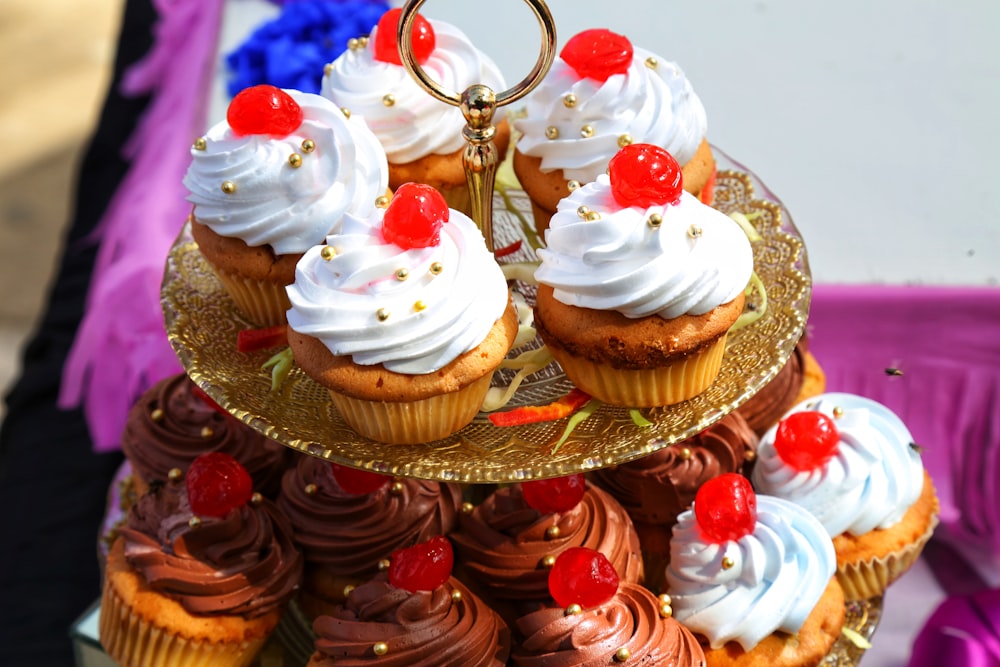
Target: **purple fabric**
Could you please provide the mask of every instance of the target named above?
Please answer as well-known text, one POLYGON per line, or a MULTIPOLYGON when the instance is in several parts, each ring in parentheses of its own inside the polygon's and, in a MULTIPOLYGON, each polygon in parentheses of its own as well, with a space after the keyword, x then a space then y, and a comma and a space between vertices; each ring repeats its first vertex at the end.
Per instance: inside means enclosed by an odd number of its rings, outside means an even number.
POLYGON ((943 665, 960 665, 964 667, 1000 667, 1000 589, 990 589, 969 595, 949 597, 930 617, 914 643, 908 667, 937 667, 943 665))
POLYGON ((214 74, 214 60, 223 3, 200 0, 157 0, 155 4, 160 16, 151 53, 126 74, 122 87, 125 95, 153 94, 151 105, 124 150, 132 164, 96 232, 100 247, 88 298, 87 310, 64 370, 59 405, 66 408, 82 405, 97 451, 116 449, 128 409, 141 393, 162 378, 182 370, 165 336, 159 293, 165 259, 189 212, 181 180, 190 160, 190 142, 205 130, 207 93, 214 74))

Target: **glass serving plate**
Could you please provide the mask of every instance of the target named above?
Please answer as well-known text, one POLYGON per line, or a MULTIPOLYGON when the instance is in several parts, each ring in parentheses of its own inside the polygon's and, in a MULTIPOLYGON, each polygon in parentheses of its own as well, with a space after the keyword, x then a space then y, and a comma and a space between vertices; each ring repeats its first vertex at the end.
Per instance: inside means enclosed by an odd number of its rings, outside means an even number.
MULTIPOLYGON (((739 406, 776 375, 787 360, 804 330, 811 293, 811 281, 805 248, 787 210, 753 173, 715 148, 719 168, 714 205, 725 213, 737 211, 750 215, 761 239, 753 243, 755 269, 766 289, 767 309, 753 324, 730 334, 721 372, 715 382, 701 395, 677 405, 640 411, 652 425, 639 428, 626 409, 605 405, 577 426, 561 447, 554 446, 563 434, 568 420, 501 428, 493 426, 484 412, 460 432, 442 440, 418 445, 386 445, 358 436, 340 417, 324 389, 295 366, 284 383, 272 392, 269 373, 260 368, 275 350, 252 353, 237 353, 236 340, 239 330, 252 327, 237 312, 185 227, 168 256, 162 288, 162 302, 169 339, 190 377, 220 405, 237 418, 271 438, 301 452, 350 466, 403 476, 468 483, 496 483, 564 475, 627 462, 691 437, 739 406)), ((494 198, 494 236, 498 249, 523 239, 522 249, 501 261, 529 261, 533 259, 530 203, 522 191, 499 191, 494 198)), ((546 404, 567 393, 573 387, 555 363, 525 379, 509 405, 546 404)), ((495 387, 509 383, 514 371, 502 370, 493 379, 495 387)), ((747 309, 763 308, 759 294, 747 298, 747 309)), ((518 288, 531 303, 534 287, 522 284, 518 288)), ((509 356, 541 344, 535 340, 509 356)))

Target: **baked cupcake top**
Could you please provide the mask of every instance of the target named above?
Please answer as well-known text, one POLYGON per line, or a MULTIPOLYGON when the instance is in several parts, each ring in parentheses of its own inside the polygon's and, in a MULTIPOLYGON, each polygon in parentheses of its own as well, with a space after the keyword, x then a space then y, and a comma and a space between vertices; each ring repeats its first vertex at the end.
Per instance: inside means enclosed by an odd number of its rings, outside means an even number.
POLYGON ((326 566, 346 576, 375 574, 379 561, 388 557, 394 550, 428 540, 432 537, 450 532, 456 523, 461 500, 461 490, 457 485, 414 479, 394 479, 388 476, 343 468, 316 457, 300 456, 296 464, 285 472, 281 494, 276 502, 292 526, 294 539, 307 562, 326 566))
POLYGON ((155 487, 132 507, 119 533, 125 544, 124 553, 126 560, 152 589, 177 601, 189 612, 196 615, 238 615, 253 617, 265 614, 286 603, 300 585, 303 559, 293 544, 287 521, 273 503, 257 494, 251 497, 250 477, 233 458, 220 452, 198 457, 189 470, 184 482, 172 481, 155 487), (214 481, 205 478, 230 480, 217 489, 214 481), (187 488, 193 486, 198 496, 196 501, 187 488))
POLYGON ((363 216, 371 213, 376 199, 387 191, 388 169, 385 154, 376 138, 361 120, 350 120, 338 107, 318 95, 257 85, 245 90, 232 99, 226 120, 216 124, 191 148, 192 162, 183 178, 196 219, 220 236, 241 239, 249 246, 269 245, 277 255, 301 253, 324 240, 325 236, 337 230, 343 215, 351 213, 363 216))
POLYGON ((816 516, 833 538, 845 532, 858 536, 879 528, 888 528, 896 524, 919 497, 924 485, 924 469, 912 436, 901 419, 886 407, 868 398, 844 393, 826 393, 796 405, 780 423, 772 428, 762 437, 752 481, 759 492, 781 497, 800 505, 816 516))
MULTIPOLYGON (((359 40, 326 68, 320 93, 355 116, 361 116, 381 142, 389 161, 396 164, 409 163, 431 154, 449 154, 462 150, 466 143, 462 135, 465 119, 458 107, 443 103, 429 95, 400 64, 395 37, 400 10, 394 9, 386 13, 367 39, 359 40)), ((418 14, 413 38, 414 52, 424 72, 445 89, 460 93, 473 84, 485 84, 497 93, 507 88, 503 77, 495 63, 475 47, 461 30, 445 22, 425 19, 418 14)), ((493 121, 498 123, 503 117, 502 108, 498 108, 493 121)))
POLYGON ((299 333, 316 338, 336 357, 350 357, 354 363, 365 366, 380 364, 389 371, 409 375, 434 373, 481 343, 507 308, 509 300, 506 281, 476 225, 466 215, 448 208, 440 194, 429 186, 407 182, 397 190, 387 208, 377 210, 367 219, 348 215, 340 232, 327 238, 327 245, 311 248, 297 264, 295 283, 286 289, 292 306, 287 315, 290 328, 299 333))
POLYGON ((736 298, 745 290, 753 270, 753 255, 746 234, 732 219, 682 190, 680 168, 669 153, 649 144, 636 144, 620 150, 610 164, 610 173, 601 175, 561 200, 545 235, 546 248, 537 250, 541 263, 534 276, 541 283, 552 287, 555 299, 567 305, 620 313, 629 319, 656 315, 669 320, 685 314, 701 315, 736 298))
POLYGON ((748 651, 776 630, 794 634, 799 630, 825 590, 837 567, 832 541, 817 519, 801 507, 783 499, 762 495, 756 496, 745 477, 734 474, 726 474, 705 483, 699 491, 692 509, 681 514, 673 530, 670 561, 666 575, 674 616, 695 633, 703 635, 714 650, 733 640, 748 651))
POLYGON ((515 120, 514 125, 522 134, 517 144, 517 151, 541 159, 541 171, 562 170, 565 178, 585 183, 593 181, 606 170, 609 161, 625 142, 654 144, 668 150, 682 166, 691 159, 707 134, 706 111, 687 78, 676 64, 631 44, 626 37, 600 29, 583 31, 569 40, 543 80, 527 99, 525 117, 515 120))
POLYGON ((166 481, 172 468, 184 472, 197 456, 204 453, 218 451, 232 455, 245 467, 253 479, 254 488, 271 497, 277 493, 289 449, 240 422, 212 404, 211 399, 197 388, 187 375, 182 373, 162 379, 143 394, 130 410, 121 441, 122 449, 137 473, 147 482, 166 481))

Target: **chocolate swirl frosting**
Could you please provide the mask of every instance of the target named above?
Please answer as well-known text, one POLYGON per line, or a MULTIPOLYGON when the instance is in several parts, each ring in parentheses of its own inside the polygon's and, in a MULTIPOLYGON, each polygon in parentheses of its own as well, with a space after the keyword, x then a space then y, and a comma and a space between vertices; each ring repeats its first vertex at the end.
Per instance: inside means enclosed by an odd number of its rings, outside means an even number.
POLYGON ((496 613, 454 578, 432 591, 409 592, 389 585, 386 573, 381 573, 372 580, 354 589, 344 604, 336 609, 331 616, 320 616, 313 623, 316 653, 310 665, 377 665, 381 667, 500 667, 506 663, 510 648, 510 630, 496 613), (388 651, 376 657, 373 646, 378 642, 384 642, 388 651))
POLYGON ((772 426, 796 403, 803 386, 805 369, 805 358, 808 348, 807 338, 803 336, 798 343, 786 363, 774 378, 736 410, 760 437, 772 426))
POLYGON ((284 518, 271 501, 262 498, 259 504, 249 504, 231 511, 224 518, 202 517, 195 527, 190 524, 193 515, 183 483, 170 483, 156 488, 142 497, 130 511, 120 534, 125 539, 125 558, 151 588, 177 601, 189 612, 196 615, 241 615, 249 618, 263 615, 285 604, 298 588, 302 573, 302 557, 293 544, 284 518))
POLYGON ((400 479, 395 489, 389 484, 369 494, 352 495, 343 491, 333 476, 329 462, 318 458, 304 456, 285 473, 278 504, 293 526, 295 540, 308 563, 326 566, 341 575, 366 578, 376 572, 378 561, 390 556, 391 552, 448 533, 456 523, 461 500, 461 491, 458 485, 413 479, 400 479))
POLYGON ((222 414, 195 394, 195 384, 184 374, 178 374, 162 380, 145 392, 130 410, 121 443, 123 451, 138 474, 147 482, 165 481, 172 467, 186 471, 192 461, 200 454, 219 451, 231 455, 240 462, 252 477, 255 489, 270 497, 276 494, 289 450, 233 418, 222 414))
POLYGON ((646 666, 686 667, 706 664, 703 650, 693 634, 672 618, 662 618, 659 613, 660 603, 649 591, 638 585, 622 583, 616 595, 604 605, 583 610, 580 614, 566 614, 562 608, 547 608, 530 613, 517 620, 515 628, 521 640, 511 656, 511 664, 520 667, 603 667, 616 664, 615 655, 621 648, 629 652, 629 661, 646 666))
POLYGON ((548 571, 542 563, 547 555, 556 555, 571 547, 586 547, 600 552, 608 558, 623 581, 641 583, 643 568, 638 537, 628 516, 620 504, 605 492, 588 484, 584 497, 573 509, 563 513, 542 514, 526 504, 519 484, 498 489, 470 513, 461 515, 459 530, 450 535, 463 568, 491 597, 525 603, 549 600, 548 571))

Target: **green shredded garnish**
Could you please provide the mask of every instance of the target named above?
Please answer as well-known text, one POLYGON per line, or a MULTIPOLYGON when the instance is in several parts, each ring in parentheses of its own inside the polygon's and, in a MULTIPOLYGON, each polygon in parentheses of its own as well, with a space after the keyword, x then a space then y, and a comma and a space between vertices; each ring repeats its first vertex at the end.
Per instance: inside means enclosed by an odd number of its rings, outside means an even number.
POLYGON ((755 291, 759 293, 760 297, 760 304, 755 309, 747 311, 741 314, 729 331, 736 331, 750 325, 756 321, 766 313, 768 302, 766 288, 756 272, 754 271, 751 276, 750 282, 745 290, 748 297, 755 291))
POLYGON ((761 240, 761 236, 754 226, 752 225, 752 221, 761 215, 758 211, 748 214, 736 211, 729 214, 729 217, 740 226, 750 241, 755 242, 761 240))
POLYGON ((550 454, 554 455, 558 450, 567 440, 575 428, 581 423, 592 415, 600 406, 601 402, 596 399, 591 399, 587 404, 571 416, 570 416, 562 434, 551 450, 550 454))
POLYGON ((523 235, 530 246, 536 250, 544 246, 535 229, 534 224, 527 219, 514 204, 508 193, 506 187, 499 183, 495 186, 495 191, 500 194, 506 209, 518 219, 521 225, 523 235))
POLYGON ((538 284, 534 277, 534 273, 540 264, 540 261, 524 261, 522 262, 514 262, 501 264, 500 266, 506 280, 517 280, 529 284, 538 284))
POLYGON ((291 370, 293 363, 293 358, 291 348, 287 347, 275 354, 270 358, 261 366, 261 370, 271 370, 271 392, 276 392, 281 386, 287 378, 291 370))
POLYGON ((653 423, 645 418, 638 409, 634 408, 629 409, 629 414, 635 426, 642 428, 651 427, 653 423))
POLYGON ((856 631, 848 627, 842 627, 842 634, 853 644, 858 648, 864 650, 871 649, 872 645, 866 638, 856 631))
POLYGON ((495 411, 507 405, 520 385, 526 377, 540 370, 552 362, 551 353, 543 346, 537 349, 524 352, 513 359, 506 359, 501 362, 500 368, 520 368, 506 388, 493 387, 489 389, 480 410, 487 412, 495 411))

